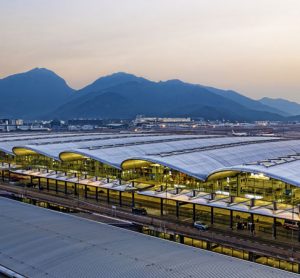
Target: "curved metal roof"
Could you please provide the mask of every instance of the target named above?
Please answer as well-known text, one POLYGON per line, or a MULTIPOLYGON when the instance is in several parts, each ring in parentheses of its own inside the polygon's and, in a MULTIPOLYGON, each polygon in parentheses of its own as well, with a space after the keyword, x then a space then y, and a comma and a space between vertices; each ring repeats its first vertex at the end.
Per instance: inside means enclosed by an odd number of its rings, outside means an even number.
POLYGON ((280 160, 280 158, 287 156, 296 155, 300 153, 300 140, 287 140, 271 141, 267 142, 260 138, 263 142, 255 141, 243 138, 231 138, 221 138, 201 139, 188 141, 151 144, 147 145, 121 147, 95 150, 73 150, 73 152, 107 163, 121 169, 123 163, 129 160, 142 160, 160 164, 185 173, 202 180, 206 180, 212 173, 230 170, 263 173, 269 176, 292 184, 300 186, 300 177, 296 170, 300 168, 300 160, 291 161, 285 161, 277 166, 276 162, 272 167, 267 167, 263 165, 253 166, 264 160, 280 160), (184 150, 194 145, 197 144, 198 148, 206 146, 208 150, 198 150, 187 149, 190 151, 185 153, 184 150), (164 153, 173 150, 173 154, 165 155, 156 154, 160 151, 164 153), (242 144, 233 145, 231 139, 237 143, 240 140, 242 144), (250 140, 245 144, 246 140, 250 140))
POLYGON ((208 177, 214 173, 231 170, 250 172, 262 173, 283 181, 300 186, 300 176, 297 172, 297 168, 300 169, 300 160, 295 160, 292 162, 286 161, 280 164, 275 164, 267 167, 260 163, 263 161, 280 160, 281 157, 286 157, 292 155, 300 154, 300 140, 282 140, 284 141, 258 143, 254 144, 244 145, 212 150, 182 154, 167 157, 153 156, 137 156, 133 158, 136 159, 151 161, 168 166, 173 165, 177 168, 176 169, 203 180, 207 180, 208 177))
POLYGON ((156 162, 174 169, 181 171, 198 178, 200 177, 188 169, 193 167, 193 163, 188 163, 188 159, 185 166, 180 163, 177 163, 176 157, 184 154, 188 157, 196 157, 199 149, 203 150, 206 148, 222 147, 234 144, 239 144, 252 143, 265 140, 265 138, 241 137, 200 138, 196 139, 192 136, 184 137, 179 137, 174 135, 171 137, 175 140, 168 140, 165 138, 161 141, 148 141, 152 143, 142 144, 130 144, 116 145, 113 147, 92 149, 69 149, 62 153, 76 153, 108 164, 120 169, 124 161, 132 159, 139 159, 149 161, 156 162))
POLYGON ((300 186, 300 175, 297 171, 300 167, 300 140, 292 140, 270 137, 223 137, 196 135, 126 134, 105 134, 101 133, 83 134, 53 134, 25 136, 13 136, 0 139, 0 149, 11 154, 12 148, 17 152, 18 148, 35 152, 56 159, 63 158, 65 154, 77 154, 88 157, 120 169, 130 160, 141 160, 160 164, 187 174, 202 180, 207 180, 212 174, 228 171, 238 171, 260 173, 285 182, 300 186))
POLYGON ((38 134, 32 133, 34 134, 16 134, 0 138, 0 151, 10 154, 13 154, 13 148, 17 146, 23 146, 32 144, 33 145, 38 145, 42 144, 50 146, 52 144, 63 142, 68 142, 76 140, 80 140, 92 138, 101 138, 105 136, 112 136, 108 134, 92 133, 53 133, 49 134, 49 133, 42 134, 38 133, 38 134))
MULTIPOLYGON (((69 151, 79 153, 84 155, 90 151, 96 151, 104 149, 102 148, 110 149, 119 147, 126 148, 130 146, 147 145, 154 143, 165 142, 163 143, 178 142, 182 142, 185 140, 192 140, 202 138, 204 137, 201 135, 164 135, 150 134, 152 135, 140 134, 112 134, 104 135, 94 134, 92 135, 84 136, 74 139, 50 139, 52 140, 45 139, 41 140, 37 143, 25 144, 19 144, 13 147, 13 149, 27 149, 35 152, 58 160, 60 153, 67 152, 69 151)), ((96 159, 101 161, 101 157, 91 155, 96 159)))
POLYGON ((238 165, 230 167, 224 167, 215 171, 211 173, 210 174, 209 176, 222 172, 227 171, 246 172, 250 173, 263 174, 266 176, 291 184, 295 185, 300 187, 300 177, 299 173, 300 165, 300 160, 296 160, 292 162, 288 162, 281 164, 268 167, 261 165, 238 165))

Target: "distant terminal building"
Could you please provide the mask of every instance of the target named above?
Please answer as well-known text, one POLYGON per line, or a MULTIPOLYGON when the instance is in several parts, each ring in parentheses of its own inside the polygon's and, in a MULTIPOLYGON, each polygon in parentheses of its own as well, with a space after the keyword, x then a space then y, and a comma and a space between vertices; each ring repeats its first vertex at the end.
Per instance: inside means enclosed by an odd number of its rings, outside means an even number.
POLYGON ((0 119, 0 132, 4 132, 23 131, 50 131, 50 129, 46 127, 45 127, 40 123, 33 123, 35 122, 29 123, 25 123, 24 120, 20 119, 0 119))
POLYGON ((171 118, 165 117, 167 118, 161 117, 145 117, 140 115, 136 117, 136 118, 132 123, 136 128, 140 128, 148 130, 150 129, 154 130, 163 129, 169 130, 168 129, 172 130, 191 129, 196 127, 195 122, 189 117, 185 118, 181 118, 177 117, 171 118))
POLYGON ((95 126, 99 126, 103 125, 103 120, 101 119, 82 119, 78 118, 80 119, 72 119, 68 120, 68 125, 76 126, 77 124, 77 126, 90 125, 95 126))
POLYGON ((22 119, 0 119, 0 125, 17 125, 15 126, 23 125, 23 123, 24 123, 22 119))
POLYGON ((289 241, 300 241, 299 223, 300 219, 300 140, 275 137, 228 137, 201 135, 148 134, 128 133, 73 133, 40 133, 3 135, 0 139, 0 158, 2 179, 9 178, 17 181, 21 180, 29 186, 36 186, 45 192, 49 190, 114 204, 118 206, 143 207, 151 214, 166 215, 204 221, 210 225, 219 224, 231 229, 249 229, 253 232, 257 232, 269 239, 284 238, 289 241))
POLYGON ((23 120, 21 119, 0 119, 0 131, 5 131, 5 132, 18 130, 20 126, 24 125, 23 124, 23 120))
POLYGON ((143 124, 148 123, 146 124, 164 123, 188 123, 192 122, 191 118, 190 117, 184 118, 172 118, 154 117, 145 117, 141 115, 138 115, 134 121, 135 126, 136 125, 143 124))

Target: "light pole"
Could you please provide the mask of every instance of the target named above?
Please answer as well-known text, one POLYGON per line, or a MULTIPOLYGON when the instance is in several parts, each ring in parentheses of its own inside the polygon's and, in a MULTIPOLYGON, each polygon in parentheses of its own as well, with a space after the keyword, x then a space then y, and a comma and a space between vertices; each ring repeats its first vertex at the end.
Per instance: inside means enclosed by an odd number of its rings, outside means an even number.
MULTIPOLYGON (((293 193, 293 189, 291 189, 291 193, 292 197, 291 195, 292 201, 292 215, 293 225, 294 223, 294 202, 293 193)), ((292 229, 292 252, 291 257, 293 260, 294 248, 294 242, 293 244, 294 237, 294 229, 292 229)))

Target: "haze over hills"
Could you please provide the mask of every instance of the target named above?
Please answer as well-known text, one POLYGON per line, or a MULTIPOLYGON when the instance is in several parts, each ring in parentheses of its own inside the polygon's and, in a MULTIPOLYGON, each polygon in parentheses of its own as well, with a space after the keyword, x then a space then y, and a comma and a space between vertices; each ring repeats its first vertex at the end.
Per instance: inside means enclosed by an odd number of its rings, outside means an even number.
MULTIPOLYGON (((268 104, 261 101, 254 100, 248 97, 242 95, 234 91, 230 90, 225 90, 227 91, 217 89, 215 88, 205 87, 215 93, 226 97, 245 106, 250 109, 261 111, 265 111, 278 114, 283 116, 287 116, 291 115, 287 112, 289 110, 282 110, 280 109, 280 105, 278 106, 274 106, 268 105, 268 104)), ((299 113, 300 115, 300 110, 299 113)))
POLYGON ((277 110, 268 107, 266 111, 260 110, 263 105, 257 101, 259 109, 255 110, 251 107, 247 107, 239 102, 227 97, 225 91, 223 96, 220 89, 218 94, 212 91, 213 88, 185 83, 179 80, 174 80, 155 82, 126 73, 117 73, 104 77, 100 78, 91 85, 84 88, 78 93, 78 97, 63 105, 54 112, 62 118, 75 117, 92 117, 115 118, 132 118, 139 114, 150 116, 165 116, 169 117, 174 116, 178 117, 180 116, 203 117, 207 119, 249 120, 262 119, 281 119, 281 115, 277 114, 277 110), (268 112, 273 110, 275 112, 268 112))
POLYGON ((259 100, 262 104, 263 104, 276 109, 279 109, 284 112, 288 114, 287 115, 293 116, 300 115, 300 104, 285 99, 279 98, 276 99, 272 98, 265 97, 259 100))
POLYGON ((221 119, 236 121, 271 120, 284 120, 286 116, 291 115, 284 109, 279 109, 275 106, 268 105, 262 101, 257 101, 230 90, 223 90, 211 87, 186 83, 179 80, 173 80, 154 82, 131 74, 120 72, 100 78, 86 87, 76 91, 68 86, 66 82, 52 71, 42 68, 37 68, 30 71, 0 79, 0 96, 3 104, 0 113, 0 117, 32 119, 48 119, 59 118, 64 119, 79 118, 119 118, 130 119, 139 114, 150 116, 183 117, 201 117, 212 120, 221 119))

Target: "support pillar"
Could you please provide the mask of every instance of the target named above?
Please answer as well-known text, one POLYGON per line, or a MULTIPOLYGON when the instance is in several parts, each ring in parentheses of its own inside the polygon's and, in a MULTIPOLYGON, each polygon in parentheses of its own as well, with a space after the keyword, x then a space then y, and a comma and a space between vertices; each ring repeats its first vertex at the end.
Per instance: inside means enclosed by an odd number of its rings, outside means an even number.
POLYGON ((74 183, 74 195, 77 196, 78 194, 77 189, 77 185, 78 184, 74 183))
POLYGON ((212 243, 211 242, 207 242, 207 250, 211 250, 212 248, 212 243))
POLYGON ((193 222, 197 221, 196 220, 196 204, 193 204, 193 222))
POLYGON ((58 193, 58 180, 55 180, 55 192, 58 193))
POLYGON ((272 231, 273 238, 276 239, 277 233, 276 219, 274 216, 273 220, 272 231))
POLYGON ((64 192, 66 196, 67 194, 67 181, 65 181, 64 184, 64 192))
POLYGON ((41 179, 42 178, 38 177, 38 189, 41 190, 41 179))
POLYGON ((122 191, 119 191, 119 206, 122 207, 122 191))
POLYGON ((237 195, 238 197, 241 195, 240 192, 241 194, 240 189, 240 177, 241 176, 237 175, 237 195))
POLYGON ((211 207, 211 215, 210 222, 212 226, 214 223, 214 209, 215 208, 211 207))
POLYGON ((163 212, 163 198, 161 198, 160 201, 160 209, 161 217, 164 213, 163 212))
POLYGON ((192 192, 192 196, 195 197, 196 196, 196 192, 193 188, 192 192))
POLYGON ((111 202, 110 201, 110 191, 111 190, 107 189, 107 203, 111 202))
POLYGON ((87 185, 84 185, 84 195, 86 199, 87 197, 87 185))
POLYGON ((179 218, 179 203, 180 202, 176 201, 176 218, 179 218))
POLYGON ((98 187, 96 187, 95 190, 95 196, 97 203, 99 198, 98 193, 98 187))
POLYGON ((233 210, 230 210, 230 229, 233 229, 233 210))
POLYGON ((46 180, 47 191, 49 191, 49 179, 47 177, 46 180))
POLYGON ((132 207, 135 207, 135 194, 133 190, 132 193, 132 207))
POLYGON ((254 216, 252 212, 250 215, 251 223, 254 223, 254 216))
POLYGON ((255 262, 255 254, 253 252, 249 252, 249 261, 254 262, 255 262))

